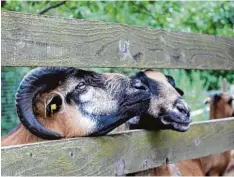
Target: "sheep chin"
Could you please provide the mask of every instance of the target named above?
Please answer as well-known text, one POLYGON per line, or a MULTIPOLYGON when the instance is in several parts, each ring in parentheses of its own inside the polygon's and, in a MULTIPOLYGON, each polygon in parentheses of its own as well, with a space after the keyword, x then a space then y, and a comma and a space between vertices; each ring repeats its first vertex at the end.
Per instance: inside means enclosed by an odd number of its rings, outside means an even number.
POLYGON ((170 120, 170 121, 168 120, 164 117, 160 119, 160 120, 163 125, 167 127, 166 129, 171 129, 175 131, 182 132, 183 132, 187 131, 190 127, 190 123, 181 123, 175 122, 170 120))
POLYGON ((185 132, 186 131, 190 128, 190 124, 181 124, 174 122, 172 122, 171 125, 175 131, 181 132, 185 132))
POLYGON ((161 121, 164 125, 170 125, 172 123, 168 121, 164 118, 162 118, 161 121))

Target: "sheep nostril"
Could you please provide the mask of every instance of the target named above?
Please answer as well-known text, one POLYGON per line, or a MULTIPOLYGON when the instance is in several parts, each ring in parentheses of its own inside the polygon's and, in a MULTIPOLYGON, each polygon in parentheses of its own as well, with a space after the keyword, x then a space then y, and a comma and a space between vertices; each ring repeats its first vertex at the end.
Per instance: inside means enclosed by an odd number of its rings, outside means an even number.
POLYGON ((181 113, 189 117, 190 115, 190 110, 188 106, 184 103, 182 102, 184 101, 179 101, 176 105, 176 109, 181 113))
POLYGON ((187 111, 183 105, 176 105, 177 110, 179 110, 179 112, 186 114, 187 111))

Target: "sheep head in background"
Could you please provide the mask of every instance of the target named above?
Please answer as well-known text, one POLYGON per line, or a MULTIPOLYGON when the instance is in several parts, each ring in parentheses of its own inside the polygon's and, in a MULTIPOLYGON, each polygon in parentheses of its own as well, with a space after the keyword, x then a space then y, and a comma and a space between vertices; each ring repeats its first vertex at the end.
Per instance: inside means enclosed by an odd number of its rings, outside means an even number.
POLYGON ((176 87, 174 80, 171 76, 167 76, 162 73, 151 70, 146 70, 135 74, 132 78, 136 78, 140 80, 148 87, 152 95, 151 98, 149 109, 147 113, 143 113, 141 116, 135 117, 129 120, 128 123, 130 129, 147 129, 149 130, 170 129, 182 132, 186 131, 190 126, 191 121, 190 116, 190 109, 188 105, 185 101, 181 96, 183 95, 183 91, 176 87))
MULTIPOLYGON (((234 162, 230 160, 232 160, 231 151, 227 151, 222 153, 216 154, 214 154, 200 158, 200 161, 202 166, 202 170, 206 176, 221 176, 226 172, 228 175, 228 172, 233 173, 233 166, 234 162)), ((206 99, 205 104, 209 104, 210 108, 210 119, 220 119, 224 118, 233 117, 234 115, 234 109, 232 104, 234 97, 226 93, 217 93, 213 95, 210 98, 206 99)))
POLYGON ((232 106, 234 97, 225 93, 217 93, 212 96, 212 97, 205 100, 205 104, 209 104, 210 106, 210 119, 218 119, 227 117, 231 117, 234 116, 233 105, 232 106))
MULTIPOLYGON (((125 122, 130 118, 140 114, 148 109, 150 93, 147 87, 138 79, 133 80, 123 75, 112 73, 99 73, 77 69, 70 67, 45 67, 35 69, 26 75, 21 82, 16 95, 16 105, 18 115, 22 124, 21 129, 27 128, 27 133, 43 139, 59 139, 64 137, 104 135, 121 124, 125 122)), ((12 142, 10 135, 13 136, 17 132, 14 132, 2 139, 2 145, 7 144, 7 139, 12 142)), ((19 143, 23 144, 22 140, 15 140, 19 143)), ((19 139, 27 136, 22 134, 19 139)))

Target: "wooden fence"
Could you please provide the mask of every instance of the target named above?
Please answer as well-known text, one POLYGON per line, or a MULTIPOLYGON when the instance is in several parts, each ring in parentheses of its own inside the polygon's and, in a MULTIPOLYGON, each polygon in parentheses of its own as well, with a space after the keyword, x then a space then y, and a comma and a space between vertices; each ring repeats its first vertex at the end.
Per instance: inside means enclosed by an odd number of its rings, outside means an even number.
MULTIPOLYGON (((88 67, 128 67, 151 68, 174 68, 197 69, 215 69, 234 70, 234 38, 176 32, 168 32, 156 29, 118 24, 42 16, 2 11, 2 46, 1 50, 2 56, 2 66, 65 66, 88 67)), ((234 118, 196 123, 191 126, 190 130, 184 133, 169 131, 148 132, 141 130, 118 133, 96 138, 92 137, 78 138, 48 142, 43 142, 27 145, 5 147, 1 149, 1 159, 2 175, 123 175, 153 168, 166 163, 170 163, 234 149, 234 118)))

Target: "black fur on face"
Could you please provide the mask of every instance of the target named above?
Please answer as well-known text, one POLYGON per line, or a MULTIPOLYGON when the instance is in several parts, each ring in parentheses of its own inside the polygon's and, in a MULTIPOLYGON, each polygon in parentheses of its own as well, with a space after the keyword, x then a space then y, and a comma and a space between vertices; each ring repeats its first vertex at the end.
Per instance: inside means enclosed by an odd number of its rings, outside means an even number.
POLYGON ((147 77, 145 73, 141 71, 132 76, 131 77, 132 80, 139 80, 148 87, 152 95, 153 94, 155 96, 159 95, 158 94, 158 90, 160 89, 160 85, 158 83, 151 79, 147 77))
POLYGON ((178 131, 186 131, 189 127, 190 122, 191 124, 190 114, 190 110, 187 104, 180 96, 183 95, 183 91, 176 87, 174 79, 170 76, 166 76, 167 82, 158 80, 154 80, 150 78, 144 72, 140 72, 136 74, 131 78, 139 79, 146 85, 147 85, 152 95, 151 98, 150 108, 148 112, 144 113, 139 117, 135 117, 129 120, 128 122, 130 129, 137 129, 141 128, 150 130, 167 129, 172 129, 178 131))

